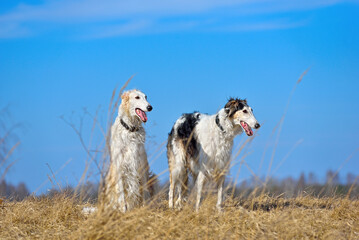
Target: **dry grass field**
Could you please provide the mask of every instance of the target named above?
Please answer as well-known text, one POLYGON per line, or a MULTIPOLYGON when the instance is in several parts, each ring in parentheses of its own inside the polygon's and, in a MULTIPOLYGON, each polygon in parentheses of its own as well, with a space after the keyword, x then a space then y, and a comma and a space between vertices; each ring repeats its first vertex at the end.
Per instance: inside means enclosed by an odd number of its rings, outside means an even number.
POLYGON ((337 239, 359 239, 359 201, 342 198, 316 198, 308 196, 289 199, 264 195, 248 199, 228 198, 225 203, 224 211, 220 213, 216 211, 214 197, 206 198, 198 214, 194 210, 192 204, 186 204, 181 211, 168 209, 166 200, 122 214, 116 211, 99 211, 88 216, 83 215, 81 211, 82 207, 90 204, 82 204, 70 197, 63 195, 58 195, 53 197, 43 197, 29 198, 20 202, 3 202, 0 207, 0 239, 337 239))

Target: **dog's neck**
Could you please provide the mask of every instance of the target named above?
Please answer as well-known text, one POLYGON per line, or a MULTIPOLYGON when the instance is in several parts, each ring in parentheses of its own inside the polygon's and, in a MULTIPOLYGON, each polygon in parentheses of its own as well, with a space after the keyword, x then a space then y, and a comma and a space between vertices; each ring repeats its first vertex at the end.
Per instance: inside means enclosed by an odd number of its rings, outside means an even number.
POLYGON ((241 133, 241 127, 239 126, 234 125, 232 121, 229 118, 227 113, 226 113, 224 109, 221 109, 217 114, 215 120, 216 125, 219 131, 227 137, 225 138, 232 138, 232 139, 237 135, 241 133))
POLYGON ((120 106, 118 114, 118 117, 122 126, 131 132, 135 132, 141 129, 142 127, 142 122, 138 117, 130 115, 129 111, 124 109, 120 106))

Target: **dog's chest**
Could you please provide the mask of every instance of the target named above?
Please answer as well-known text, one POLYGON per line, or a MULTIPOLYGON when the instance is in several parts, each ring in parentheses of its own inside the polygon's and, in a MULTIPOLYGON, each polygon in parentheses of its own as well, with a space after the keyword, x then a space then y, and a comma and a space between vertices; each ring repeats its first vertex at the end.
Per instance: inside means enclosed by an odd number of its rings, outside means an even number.
MULTIPOLYGON (((145 138, 145 134, 144 129, 140 129, 140 130, 135 132, 131 132, 127 130, 124 130, 120 128, 121 129, 112 129, 115 130, 112 136, 111 143, 112 152, 113 151, 118 152, 118 155, 122 158, 126 158, 126 155, 130 155, 135 156, 142 155, 145 150, 144 151, 145 138)), ((126 159, 124 159, 120 161, 124 161, 126 159)))
POLYGON ((214 131, 197 131, 197 139, 198 143, 201 147, 201 149, 205 152, 208 157, 213 158, 217 158, 223 156, 223 157, 227 157, 229 153, 230 153, 232 149, 233 141, 232 139, 227 139, 216 132, 214 131))
POLYGON ((144 148, 145 140, 145 133, 142 131, 140 130, 136 132, 130 132, 126 133, 122 132, 118 134, 120 134, 121 143, 119 147, 127 150, 128 151, 132 151, 135 155, 137 151, 138 152, 139 152, 144 148))
POLYGON ((122 140, 123 143, 133 145, 133 146, 142 145, 145 143, 145 134, 143 130, 141 128, 139 131, 135 132, 120 132, 120 136, 122 140))
POLYGON ((121 131, 116 133, 113 140, 111 148, 114 159, 115 159, 116 165, 119 171, 123 172, 123 174, 139 174, 137 170, 143 169, 147 162, 145 148, 144 144, 145 140, 145 133, 140 131, 136 132, 131 132, 127 131, 127 133, 121 131))

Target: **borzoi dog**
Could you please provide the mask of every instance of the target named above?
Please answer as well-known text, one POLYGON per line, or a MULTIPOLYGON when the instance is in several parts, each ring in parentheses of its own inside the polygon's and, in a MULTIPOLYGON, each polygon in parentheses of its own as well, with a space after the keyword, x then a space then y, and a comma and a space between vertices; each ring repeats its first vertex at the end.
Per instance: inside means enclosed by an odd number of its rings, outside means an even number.
POLYGON ((230 160, 234 137, 244 131, 249 136, 253 135, 252 128, 258 129, 260 126, 253 114, 253 110, 248 105, 246 100, 236 99, 231 98, 224 107, 216 115, 207 115, 196 112, 189 114, 183 114, 175 123, 168 137, 167 152, 170 174, 169 203, 169 207, 173 209, 175 188, 177 188, 178 194, 178 198, 175 203, 175 207, 181 207, 183 198, 183 191, 187 191, 188 171, 190 172, 197 189, 196 204, 196 210, 199 209, 203 185, 207 179, 214 180, 218 191, 217 208, 221 211, 223 198, 223 188, 225 177, 229 167, 230 160))
POLYGON ((146 95, 140 91, 136 90, 126 91, 121 97, 122 101, 118 111, 118 115, 111 129, 110 159, 110 164, 108 174, 106 178, 106 198, 110 201, 110 205, 124 212, 129 210, 144 203, 150 196, 148 183, 149 179, 149 169, 145 147, 145 131, 141 123, 147 122, 147 112, 152 110, 152 106, 148 103, 146 95))

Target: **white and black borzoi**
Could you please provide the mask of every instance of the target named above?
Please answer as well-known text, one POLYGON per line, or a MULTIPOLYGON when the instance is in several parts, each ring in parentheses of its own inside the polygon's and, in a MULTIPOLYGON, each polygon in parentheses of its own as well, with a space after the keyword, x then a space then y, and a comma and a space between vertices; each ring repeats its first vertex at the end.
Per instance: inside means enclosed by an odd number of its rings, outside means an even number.
POLYGON ((106 178, 106 197, 109 201, 111 206, 124 212, 142 204, 149 198, 148 179, 149 181, 149 169, 145 147, 145 131, 141 123, 147 122, 147 112, 152 110, 152 106, 148 103, 146 95, 140 91, 136 90, 126 91, 121 97, 122 101, 118 111, 118 115, 111 129, 110 159, 110 164, 108 174, 106 178))
POLYGON ((175 189, 178 191, 178 198, 175 203, 175 207, 181 207, 183 199, 184 192, 187 188, 188 176, 188 172, 190 172, 196 185, 197 190, 196 203, 196 210, 198 210, 200 203, 203 185, 207 179, 214 180, 216 184, 218 192, 217 208, 221 211, 223 198, 223 188, 225 177, 229 167, 230 160, 234 137, 244 131, 249 136, 253 135, 252 128, 258 129, 260 126, 253 114, 252 108, 248 106, 247 101, 239 99, 230 99, 227 103, 224 108, 214 115, 207 115, 196 112, 189 114, 183 114, 175 123, 168 137, 167 150, 167 154, 170 173, 169 207, 173 209, 175 189))

